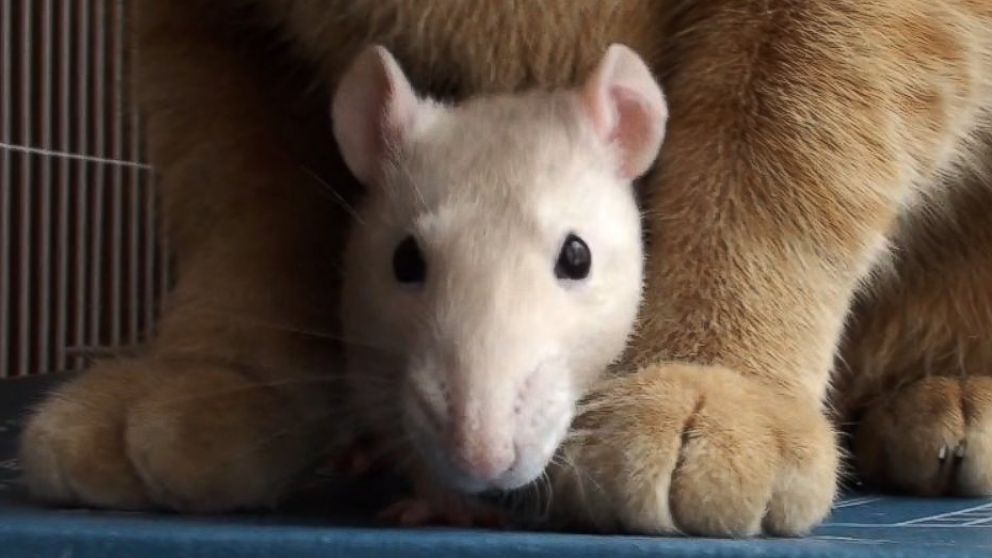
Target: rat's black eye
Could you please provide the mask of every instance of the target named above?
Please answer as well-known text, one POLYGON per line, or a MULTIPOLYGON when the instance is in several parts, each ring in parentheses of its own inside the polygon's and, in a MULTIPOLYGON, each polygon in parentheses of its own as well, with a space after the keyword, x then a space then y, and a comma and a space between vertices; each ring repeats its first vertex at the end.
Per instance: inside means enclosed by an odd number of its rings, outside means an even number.
POLYGON ((420 249, 414 237, 409 235, 396 247, 393 257, 393 266, 394 274, 397 280, 402 283, 420 283, 424 282, 426 275, 426 264, 424 260, 420 249))
POLYGON ((581 280, 588 276, 591 266, 591 253, 585 242, 580 238, 573 234, 569 234, 562 246, 555 267, 555 274, 557 278, 564 279, 581 280))

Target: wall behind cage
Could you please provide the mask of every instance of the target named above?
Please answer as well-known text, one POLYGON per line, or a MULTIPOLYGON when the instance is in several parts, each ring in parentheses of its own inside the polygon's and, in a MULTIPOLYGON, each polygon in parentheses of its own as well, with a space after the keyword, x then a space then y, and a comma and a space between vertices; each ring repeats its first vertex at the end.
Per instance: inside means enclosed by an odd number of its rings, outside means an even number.
POLYGON ((137 56, 128 45, 128 11, 123 0, 0 0, 0 317, 0 378, 81 369, 95 356, 140 345, 154 327, 158 301, 166 286, 167 262, 159 229, 158 203, 151 168, 142 157, 141 123, 129 88, 128 69, 137 56))

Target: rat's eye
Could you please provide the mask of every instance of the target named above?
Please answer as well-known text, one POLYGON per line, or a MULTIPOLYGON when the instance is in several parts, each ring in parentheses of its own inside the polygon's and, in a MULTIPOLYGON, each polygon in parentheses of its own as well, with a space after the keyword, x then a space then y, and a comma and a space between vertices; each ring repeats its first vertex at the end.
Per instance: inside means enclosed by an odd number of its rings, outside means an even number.
POLYGON ((414 237, 409 235, 396 247, 393 257, 393 266, 394 274, 397 280, 402 283, 421 283, 425 280, 426 274, 426 264, 424 260, 420 249, 414 237))
POLYGON ((588 276, 591 266, 591 253, 586 243, 580 238, 573 234, 569 234, 562 246, 555 267, 555 274, 557 278, 564 279, 581 280, 588 276))

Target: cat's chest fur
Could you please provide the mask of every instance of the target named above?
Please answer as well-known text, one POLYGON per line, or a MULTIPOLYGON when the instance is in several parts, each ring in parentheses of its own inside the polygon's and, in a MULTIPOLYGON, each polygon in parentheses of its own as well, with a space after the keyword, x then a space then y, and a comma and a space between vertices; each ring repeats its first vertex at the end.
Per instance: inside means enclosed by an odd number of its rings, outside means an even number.
POLYGON ((512 91, 532 86, 560 87, 570 85, 593 65, 608 43, 621 42, 650 55, 660 50, 659 26, 667 12, 668 1, 638 0, 629 2, 553 0, 541 2, 539 10, 527 9, 518 2, 409 2, 401 0, 318 2, 307 0, 255 0, 268 24, 278 27, 302 55, 322 68, 325 76, 339 75, 342 67, 353 56, 356 45, 375 41, 391 49, 408 70, 415 85, 439 95, 464 96, 480 92, 512 91), (342 36, 341 28, 353 30, 349 36, 342 36))

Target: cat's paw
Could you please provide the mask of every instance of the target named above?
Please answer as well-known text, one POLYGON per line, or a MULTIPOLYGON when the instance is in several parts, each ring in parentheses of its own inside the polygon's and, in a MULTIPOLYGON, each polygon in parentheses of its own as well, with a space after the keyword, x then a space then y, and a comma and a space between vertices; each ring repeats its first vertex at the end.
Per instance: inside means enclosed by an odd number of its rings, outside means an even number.
POLYGON ((931 376, 923 378, 880 397, 869 406, 858 424, 854 439, 854 451, 859 470, 869 482, 883 487, 929 496, 951 495, 980 496, 992 494, 992 377, 951 377, 931 376))
POLYGON ((724 368, 682 365, 652 367, 637 374, 611 380, 591 398, 555 468, 555 509, 560 518, 589 524, 601 530, 653 534, 678 532, 712 536, 745 536, 757 534, 797 535, 807 532, 828 514, 834 497, 839 456, 831 427, 814 402, 777 394, 760 383, 724 368))
MULTIPOLYGON (((213 365, 138 360, 102 363, 48 397, 29 420, 21 438, 20 457, 27 487, 38 498, 56 503, 127 509, 159 507, 183 511, 207 512, 271 505, 314 456, 314 423, 309 423, 302 405, 284 392, 252 383, 235 370, 213 365)), ((329 423, 326 414, 320 418, 329 423)))
POLYGON ((34 409, 21 432, 19 454, 22 478, 32 496, 46 502, 63 505, 86 505, 119 509, 135 509, 151 507, 152 503, 137 472, 128 458, 123 434, 129 402, 142 397, 146 393, 145 376, 131 369, 129 361, 117 363, 104 363, 83 376, 61 386, 34 409))

